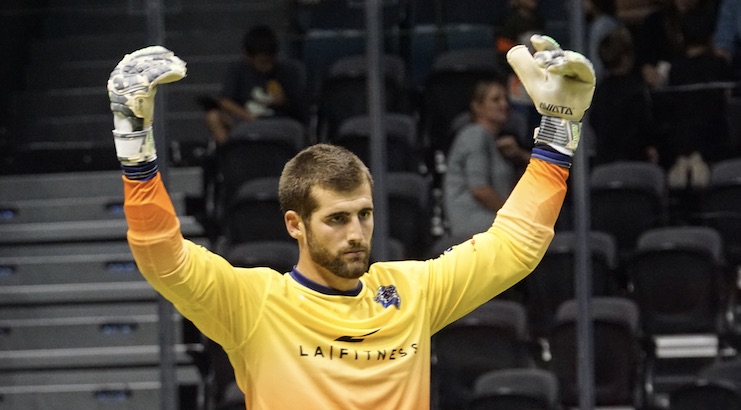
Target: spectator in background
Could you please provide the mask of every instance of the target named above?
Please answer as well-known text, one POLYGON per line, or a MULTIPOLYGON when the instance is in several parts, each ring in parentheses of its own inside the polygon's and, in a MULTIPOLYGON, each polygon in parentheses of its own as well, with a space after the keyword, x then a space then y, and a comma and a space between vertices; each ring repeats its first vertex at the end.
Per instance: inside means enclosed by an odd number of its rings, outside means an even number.
POLYGON ((474 89, 470 105, 470 115, 471 121, 459 130, 449 151, 447 167, 443 183, 444 205, 451 235, 466 235, 478 231, 489 224, 510 193, 519 176, 517 167, 528 163, 528 150, 521 147, 517 137, 505 130, 510 114, 506 84, 502 78, 492 78, 478 82, 474 89))
POLYGON ((683 21, 687 20, 704 25, 715 20, 716 0, 663 0, 661 7, 647 16, 637 29, 636 50, 637 63, 646 84, 653 88, 666 85, 668 78, 668 72, 672 61, 684 53, 684 47, 682 29, 683 21))
POLYGON ((228 139, 230 131, 238 121, 253 121, 260 118, 276 116, 288 116, 305 123, 305 99, 306 87, 305 72, 300 68, 278 57, 279 45, 275 32, 268 26, 260 25, 252 28, 245 34, 242 45, 244 58, 229 67, 223 85, 221 97, 218 101, 202 100, 206 113, 206 123, 217 146, 225 143, 228 139))
POLYGON ((659 8, 646 16, 637 29, 636 53, 637 63, 644 81, 648 86, 654 88, 664 85, 667 81, 669 61, 673 59, 681 52, 682 44, 680 28, 680 22, 682 11, 680 4, 685 9, 689 7, 689 3, 698 0, 663 0, 659 8))
POLYGON ((585 16, 588 23, 586 37, 587 52, 586 57, 592 61, 596 76, 598 81, 603 77, 603 65, 599 56, 599 46, 602 40, 610 33, 619 28, 624 26, 617 16, 617 11, 616 0, 584 0, 583 5, 585 16))
POLYGON ((598 54, 604 69, 604 78, 598 82, 587 118, 591 127, 595 134, 595 150, 594 165, 623 160, 646 161, 658 164, 659 156, 651 113, 648 89, 640 76, 635 69, 635 54, 633 38, 629 30, 623 26, 608 34, 599 44, 598 54))
POLYGON ((668 85, 681 87, 669 89, 673 105, 671 111, 673 118, 672 142, 668 146, 672 148, 674 161, 668 173, 669 183, 675 188, 683 188, 689 183, 692 187, 701 188, 708 184, 709 176, 709 165, 724 157, 729 146, 729 135, 726 110, 730 89, 726 84, 732 81, 733 77, 731 66, 727 60, 715 53, 712 41, 714 26, 713 21, 704 20, 684 19, 682 26, 682 33, 685 45, 684 53, 672 61, 668 85))
POLYGON ((713 44, 716 51, 718 53, 731 63, 734 69, 736 79, 741 78, 741 0, 721 0, 717 17, 714 33, 713 44))

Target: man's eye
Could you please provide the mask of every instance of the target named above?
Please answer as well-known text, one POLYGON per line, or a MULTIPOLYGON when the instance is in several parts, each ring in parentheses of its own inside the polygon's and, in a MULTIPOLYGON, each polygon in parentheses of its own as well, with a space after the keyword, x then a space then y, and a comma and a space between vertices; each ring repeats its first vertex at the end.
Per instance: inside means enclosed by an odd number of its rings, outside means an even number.
POLYGON ((335 223, 341 223, 345 221, 346 219, 346 217, 342 215, 335 215, 337 216, 333 216, 330 218, 330 222, 335 223))

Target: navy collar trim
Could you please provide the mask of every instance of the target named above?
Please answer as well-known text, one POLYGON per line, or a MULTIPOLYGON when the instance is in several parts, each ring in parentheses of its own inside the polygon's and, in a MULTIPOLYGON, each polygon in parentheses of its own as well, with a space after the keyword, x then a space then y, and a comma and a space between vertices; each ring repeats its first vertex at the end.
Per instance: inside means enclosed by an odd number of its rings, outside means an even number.
POLYGON ((357 288, 347 291, 343 291, 322 285, 309 279, 303 275, 294 267, 290 274, 293 279, 304 286, 322 294, 341 296, 357 296, 361 291, 363 287, 362 282, 359 282, 357 288))

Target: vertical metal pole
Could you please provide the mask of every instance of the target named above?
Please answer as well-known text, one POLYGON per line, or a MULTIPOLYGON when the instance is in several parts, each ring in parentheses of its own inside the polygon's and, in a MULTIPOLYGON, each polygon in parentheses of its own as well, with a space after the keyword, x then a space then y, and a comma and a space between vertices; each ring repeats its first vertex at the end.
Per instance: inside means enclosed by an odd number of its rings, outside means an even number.
POLYGON ((386 184, 386 143, 385 130, 383 126, 384 105, 385 99, 384 95, 385 85, 381 70, 382 40, 382 0, 366 0, 366 56, 368 68, 367 76, 368 108, 370 119, 371 138, 369 142, 370 160, 370 169, 374 176, 375 187, 374 204, 375 214, 374 246, 380 260, 386 260, 389 255, 388 236, 389 238, 388 202, 386 184))
MULTIPOLYGON (((576 151, 572 172, 573 184, 574 225, 576 241, 575 281, 574 285, 578 308, 577 325, 577 378, 579 390, 579 410, 591 410, 595 407, 594 378, 593 326, 591 311, 591 255, 588 237, 590 230, 590 209, 589 205, 588 168, 586 138, 591 138, 591 135, 582 135, 583 139, 581 148, 576 151)), ((571 8, 571 41, 573 49, 580 52, 584 52, 584 15, 582 5, 582 0, 571 0, 570 4, 571 8)), ((588 127, 584 127, 585 133, 588 127)))
MULTIPOLYGON (((175 350, 174 325, 173 321, 174 311, 172 304, 160 295, 158 296, 159 336, 160 380, 161 385, 160 398, 160 410, 175 410, 179 408, 178 397, 175 350)), ((166 110, 166 92, 163 88, 158 89, 153 125, 156 145, 158 153, 158 167, 163 179, 167 183, 169 154, 165 118, 164 114, 166 110)), ((147 0, 146 7, 148 37, 150 45, 163 45, 165 36, 164 11, 164 0, 147 0)))

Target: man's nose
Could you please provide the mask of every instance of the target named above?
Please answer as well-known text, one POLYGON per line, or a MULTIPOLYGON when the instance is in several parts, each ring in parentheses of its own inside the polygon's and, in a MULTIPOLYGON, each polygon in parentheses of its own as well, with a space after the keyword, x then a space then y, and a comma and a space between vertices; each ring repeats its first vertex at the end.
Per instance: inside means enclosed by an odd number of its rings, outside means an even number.
POLYGON ((362 241, 363 237, 363 227, 360 220, 357 216, 352 218, 348 225, 347 236, 349 241, 362 241))

